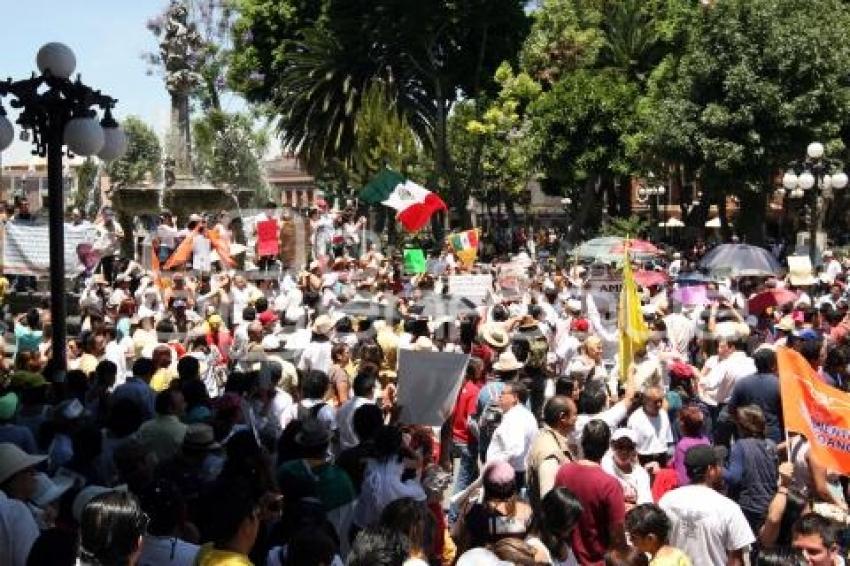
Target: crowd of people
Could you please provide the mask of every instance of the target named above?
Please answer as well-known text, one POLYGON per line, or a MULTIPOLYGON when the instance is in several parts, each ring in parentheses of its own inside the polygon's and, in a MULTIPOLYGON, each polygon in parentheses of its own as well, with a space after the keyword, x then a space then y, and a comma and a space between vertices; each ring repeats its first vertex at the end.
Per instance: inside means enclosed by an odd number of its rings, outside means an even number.
POLYGON ((482 305, 437 317, 425 307, 435 297, 445 297, 452 274, 498 274, 497 260, 463 264, 449 247, 432 252, 426 273, 407 274, 400 253, 384 253, 362 239, 363 220, 349 211, 311 210, 301 237, 288 225, 293 213, 269 206, 244 227, 248 251, 236 252, 229 222, 193 214, 184 227, 167 211, 151 234, 158 270, 139 257, 120 257, 121 232, 109 211, 98 221, 100 258, 83 275, 80 297, 81 320, 68 328, 67 371, 54 364, 49 307, 14 314, 14 362, 4 369, 0 397, 0 564, 7 565, 490 565, 842 565, 849 540, 847 478, 814 458, 807 439, 784 430, 776 352, 779 346, 797 349, 825 383, 850 390, 850 321, 846 288, 850 263, 826 251, 819 276, 801 281, 779 275, 703 281, 709 301, 691 305, 676 298, 689 262, 678 254, 656 258, 649 267, 666 276, 641 291, 642 313, 652 333, 629 365, 617 359, 617 328, 602 316, 587 289, 588 270, 581 265, 534 261, 535 253, 524 254, 526 282, 520 293, 503 293, 496 282, 482 305), (399 401, 399 351, 404 350, 463 353, 467 358, 453 408, 441 428, 405 421, 399 401), (274 255, 253 250, 252 225, 273 219, 280 232, 274 255), (792 292, 795 299, 750 313, 748 298, 777 288, 792 292), (213 253, 206 269, 194 269, 194 255, 213 253))

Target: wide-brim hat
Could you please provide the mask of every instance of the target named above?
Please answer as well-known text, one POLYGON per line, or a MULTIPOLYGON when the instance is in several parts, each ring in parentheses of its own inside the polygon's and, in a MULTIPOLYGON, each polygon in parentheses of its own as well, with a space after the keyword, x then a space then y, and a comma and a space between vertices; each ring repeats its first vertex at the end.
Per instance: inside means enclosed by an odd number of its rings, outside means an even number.
POLYGON ((26 469, 39 464, 47 459, 47 456, 36 456, 27 454, 16 445, 11 443, 0 443, 0 484, 4 483, 16 474, 26 469))
POLYGON ((510 340, 507 332, 500 326, 492 323, 491 323, 489 323, 484 325, 481 331, 481 337, 483 341, 492 347, 498 349, 503 349, 509 344, 510 340))
POLYGON ((519 323, 518 328, 522 330, 529 330, 537 328, 539 323, 532 315, 524 315, 521 319, 519 323))
POLYGON ((53 478, 43 473, 37 473, 35 479, 35 492, 31 498, 32 502, 39 507, 43 507, 57 500, 74 485, 74 478, 67 475, 58 475, 53 478))
POLYGON ((322 421, 317 418, 309 418, 303 421, 301 429, 295 436, 295 442, 300 446, 307 448, 314 448, 323 446, 329 443, 332 437, 331 431, 322 421))
POLYGON ((314 322, 311 328, 312 332, 321 335, 328 335, 333 330, 334 324, 333 320, 327 315, 320 315, 314 322))
POLYGON ((200 451, 211 451, 220 449, 221 445, 215 441, 214 433, 213 429, 210 425, 202 423, 195 423, 188 426, 184 437, 182 446, 185 449, 200 451))
POLYGON ((508 350, 500 354, 498 360, 493 365, 493 370, 499 372, 516 371, 524 367, 524 364, 518 361, 512 351, 508 350))

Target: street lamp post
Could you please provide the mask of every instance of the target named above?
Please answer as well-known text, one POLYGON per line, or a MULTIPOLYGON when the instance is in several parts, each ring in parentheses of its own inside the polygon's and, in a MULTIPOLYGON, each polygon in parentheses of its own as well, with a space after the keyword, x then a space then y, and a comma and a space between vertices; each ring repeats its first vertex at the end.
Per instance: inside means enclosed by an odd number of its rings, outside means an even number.
MULTIPOLYGON (((53 330, 52 341, 53 364, 57 371, 64 372, 66 368, 66 321, 64 247, 64 201, 63 146, 67 146, 69 156, 76 154, 85 156, 96 155, 105 160, 112 160, 123 154, 127 145, 126 135, 113 118, 110 111, 118 101, 81 83, 79 74, 73 82, 70 78, 76 66, 76 58, 71 49, 60 43, 48 43, 39 50, 36 59, 40 75, 33 73, 29 79, 0 81, 0 99, 11 95, 10 107, 21 110, 17 122, 24 131, 32 130, 33 154, 47 159, 48 189, 51 321, 53 330), (94 106, 103 110, 103 118, 99 123, 94 106)), ((0 103, 0 152, 9 147, 14 139, 14 128, 0 103)))
POLYGON ((652 187, 642 186, 638 188, 638 200, 643 203, 647 202, 648 199, 654 199, 650 201, 650 214, 653 234, 657 234, 657 227, 658 207, 659 199, 666 194, 666 188, 662 185, 652 187))
POLYGON ((805 159, 798 161, 791 162, 782 180, 782 185, 788 196, 792 198, 810 198, 810 233, 809 252, 813 265, 817 262, 817 234, 822 230, 823 218, 826 202, 833 198, 833 191, 844 189, 848 183, 848 176, 841 170, 840 163, 824 156, 824 146, 819 142, 813 142, 808 145, 805 159))

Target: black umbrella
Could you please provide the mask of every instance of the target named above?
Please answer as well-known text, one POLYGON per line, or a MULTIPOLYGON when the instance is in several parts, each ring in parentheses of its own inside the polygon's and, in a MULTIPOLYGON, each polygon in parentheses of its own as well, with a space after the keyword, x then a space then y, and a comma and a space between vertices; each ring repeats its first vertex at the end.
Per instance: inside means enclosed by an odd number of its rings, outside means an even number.
POLYGON ((348 316, 362 318, 375 318, 396 321, 401 320, 402 316, 397 307, 397 301, 392 301, 387 304, 382 304, 377 302, 365 300, 356 300, 345 303, 339 310, 348 316))
POLYGON ((421 314, 435 319, 445 317, 450 317, 452 318, 468 314, 473 314, 477 312, 477 305, 472 301, 466 298, 447 295, 430 295, 422 299, 423 310, 421 314))

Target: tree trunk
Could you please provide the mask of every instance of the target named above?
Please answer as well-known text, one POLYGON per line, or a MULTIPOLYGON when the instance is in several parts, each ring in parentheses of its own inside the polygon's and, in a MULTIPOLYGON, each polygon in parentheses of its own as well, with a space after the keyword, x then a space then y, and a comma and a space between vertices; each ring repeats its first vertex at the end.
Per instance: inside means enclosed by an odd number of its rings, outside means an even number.
POLYGON ((765 221, 767 200, 765 191, 756 192, 745 190, 741 194, 739 202, 739 213, 737 217, 738 227, 738 231, 747 243, 760 246, 764 244, 766 237, 766 226, 765 221))
POLYGON ((133 219, 131 215, 117 211, 117 219, 124 233, 124 237, 121 243, 121 256, 129 258, 135 258, 135 243, 136 245, 135 239, 133 219))
POLYGON ((583 188, 580 206, 577 213, 572 218, 572 222, 568 234, 568 241, 571 243, 577 242, 580 237, 581 229, 585 226, 593 208, 599 204, 596 201, 596 190, 598 183, 598 178, 587 179, 583 188))

